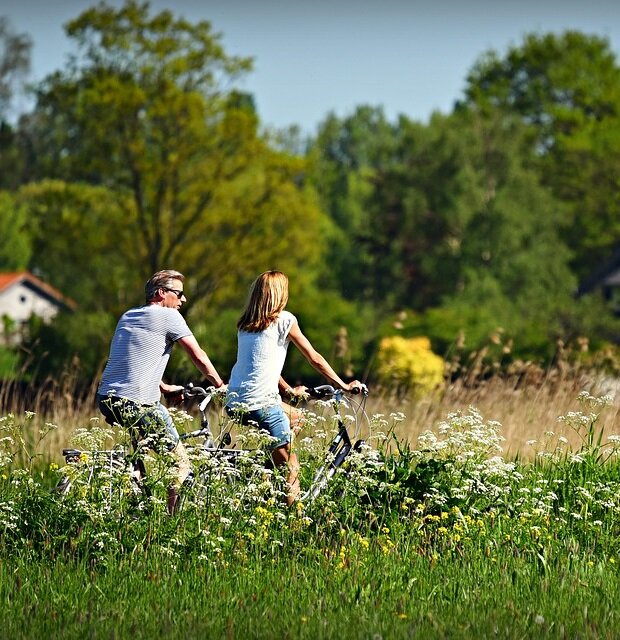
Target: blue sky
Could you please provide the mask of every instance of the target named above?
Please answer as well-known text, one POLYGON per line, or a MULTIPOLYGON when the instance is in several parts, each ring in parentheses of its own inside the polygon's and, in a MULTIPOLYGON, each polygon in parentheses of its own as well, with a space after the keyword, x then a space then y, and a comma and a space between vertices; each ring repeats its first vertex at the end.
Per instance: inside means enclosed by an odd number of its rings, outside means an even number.
MULTIPOLYGON (((492 0, 219 0, 152 0, 151 5, 156 11, 167 7, 191 20, 209 19, 215 31, 222 33, 224 46, 229 54, 255 57, 255 69, 240 86, 254 94, 263 125, 280 128, 298 124, 305 133, 313 133, 329 111, 344 117, 361 104, 382 106, 391 121, 401 113, 415 120, 426 121, 435 109, 447 114, 462 93, 467 73, 479 56, 489 48, 504 53, 509 45, 519 45, 525 33, 574 29, 608 38, 620 61, 620 9, 610 0, 492 0)), ((14 31, 29 33, 34 42, 31 81, 62 67, 72 44, 64 35, 63 24, 94 4, 96 0, 0 0, 0 15, 7 16, 14 31)), ((119 7, 121 0, 111 0, 107 3, 119 7)))

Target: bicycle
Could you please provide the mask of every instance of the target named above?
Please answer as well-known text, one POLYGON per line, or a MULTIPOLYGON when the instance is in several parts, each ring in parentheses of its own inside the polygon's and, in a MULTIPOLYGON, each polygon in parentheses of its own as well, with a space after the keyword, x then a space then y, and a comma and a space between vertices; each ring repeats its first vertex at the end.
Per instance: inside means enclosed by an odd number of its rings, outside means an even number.
MULTIPOLYGON (((187 505, 189 495, 196 503, 209 502, 219 481, 229 486, 241 481, 244 488, 252 488, 252 482, 260 473, 272 474, 273 468, 270 457, 264 448, 249 449, 233 447, 231 431, 235 421, 229 419, 216 437, 212 432, 208 415, 208 408, 213 398, 222 393, 214 387, 205 388, 188 383, 183 392, 187 399, 197 401, 200 418, 200 428, 179 434, 181 441, 192 442, 200 439, 201 443, 189 447, 198 469, 191 473, 183 484, 179 500, 179 511, 187 505)), ((66 465, 75 469, 74 474, 68 468, 55 489, 61 496, 68 496, 80 470, 86 475, 83 485, 87 487, 97 486, 101 492, 106 492, 107 503, 110 507, 116 492, 120 500, 123 490, 129 486, 130 495, 142 505, 152 494, 146 482, 146 470, 141 447, 139 443, 137 449, 130 455, 122 448, 94 451, 63 449, 66 465), (102 477, 104 482, 93 481, 102 477)), ((351 434, 339 412, 341 406, 348 406, 344 392, 329 385, 322 385, 308 389, 308 396, 313 399, 332 401, 337 417, 337 432, 328 448, 323 461, 314 474, 309 487, 301 497, 302 501, 310 503, 321 493, 352 453, 360 453, 365 441, 359 437, 361 429, 360 414, 368 421, 365 409, 367 389, 361 395, 361 399, 356 408, 353 430, 351 434)), ((235 503, 243 503, 243 496, 237 496, 235 503)))
POLYGON ((85 494, 90 493, 91 501, 94 501, 93 490, 99 494, 99 498, 108 510, 112 507, 115 497, 119 503, 128 489, 131 497, 139 500, 139 504, 144 504, 141 499, 145 497, 150 497, 151 493, 143 481, 145 474, 144 463, 141 458, 130 459, 123 447, 105 450, 83 450, 72 448, 63 449, 63 455, 65 459, 65 472, 53 490, 63 498, 67 497, 78 482, 84 489, 85 494))
POLYGON ((218 493, 220 501, 229 501, 234 508, 238 508, 244 501, 244 495, 254 488, 257 475, 272 472, 271 461, 264 448, 237 448, 236 444, 232 446, 232 427, 237 423, 232 419, 228 419, 216 437, 211 430, 208 413, 208 408, 213 398, 221 395, 221 391, 213 387, 204 388, 190 383, 184 388, 184 395, 187 399, 197 401, 200 418, 200 429, 180 434, 181 440, 190 441, 201 438, 202 442, 194 447, 188 446, 191 456, 196 463, 196 472, 190 474, 182 488, 179 501, 179 509, 185 508, 190 499, 199 506, 208 507, 218 493), (235 494, 234 485, 238 485, 240 491, 235 494))
POLYGON ((339 410, 341 405, 347 406, 349 404, 345 400, 345 392, 330 385, 322 385, 308 390, 309 395, 316 399, 332 399, 337 419, 337 432, 329 446, 324 461, 315 472, 308 489, 301 497, 302 502, 310 503, 316 499, 352 453, 360 453, 365 443, 364 439, 360 438, 361 428, 360 413, 363 417, 365 422, 368 423, 368 417, 365 410, 365 406, 368 395, 368 388, 363 388, 361 395, 361 400, 355 408, 353 433, 351 435, 339 410))
MULTIPOLYGON (((204 445, 199 449, 210 461, 191 481, 186 489, 204 496, 208 493, 215 472, 223 473, 230 483, 240 476, 240 463, 258 455, 256 450, 228 448, 232 441, 230 432, 231 421, 216 439, 210 430, 207 408, 217 391, 213 386, 206 389, 188 384, 185 395, 198 399, 201 424, 201 429, 182 435, 186 438, 204 437, 204 445), (219 459, 221 466, 212 464, 219 459)), ((368 424, 365 406, 369 391, 365 388, 362 393, 360 401, 355 408, 354 426, 351 434, 339 411, 341 406, 350 406, 345 399, 345 392, 330 385, 321 385, 308 389, 309 398, 320 400, 332 401, 337 418, 337 432, 327 450, 324 460, 314 474, 309 487, 300 500, 310 503, 320 494, 352 453, 360 453, 365 443, 364 439, 360 438, 361 426, 360 414, 368 424)), ((270 457, 263 452, 262 464, 272 467, 270 457)))
MULTIPOLYGON (((148 437, 141 441, 133 443, 133 452, 128 452, 126 446, 119 445, 111 449, 101 450, 70 448, 65 448, 62 452, 65 462, 64 473, 54 488, 54 492, 64 498, 79 484, 84 494, 97 490, 100 497, 109 509, 116 494, 119 500, 129 487, 130 496, 144 507, 147 499, 152 497, 152 492, 146 480, 145 451, 150 448, 148 437)), ((181 440, 201 435, 202 429, 194 432, 180 435, 181 440)), ((177 394, 175 393, 163 395, 169 400, 177 394)))

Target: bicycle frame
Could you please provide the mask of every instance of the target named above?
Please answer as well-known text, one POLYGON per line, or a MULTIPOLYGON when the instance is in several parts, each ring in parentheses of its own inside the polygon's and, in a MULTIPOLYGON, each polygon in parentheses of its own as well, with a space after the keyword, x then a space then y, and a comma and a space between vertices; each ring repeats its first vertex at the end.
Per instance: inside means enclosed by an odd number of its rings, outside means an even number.
MULTIPOLYGON (((314 475, 309 488, 300 500, 307 502, 311 502, 321 493, 352 451, 359 452, 364 443, 364 439, 359 439, 353 444, 347 428, 343 420, 339 416, 338 421, 338 431, 328 448, 325 462, 318 468, 314 475)), ((343 392, 328 385, 324 385, 310 389, 310 396, 317 398, 332 396, 338 404, 343 398, 343 392)))

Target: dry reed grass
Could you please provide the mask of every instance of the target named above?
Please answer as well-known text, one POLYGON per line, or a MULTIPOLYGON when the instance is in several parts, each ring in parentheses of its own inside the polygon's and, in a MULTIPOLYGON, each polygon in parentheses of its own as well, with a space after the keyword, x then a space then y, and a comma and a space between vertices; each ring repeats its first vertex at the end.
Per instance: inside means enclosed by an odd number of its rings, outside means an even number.
MULTIPOLYGON (((419 398, 372 388, 367 407, 368 414, 402 412, 406 419, 398 425, 395 435, 415 446, 419 434, 434 427, 450 413, 474 406, 485 419, 498 421, 502 426, 501 432, 505 439, 504 455, 526 457, 534 452, 527 443, 532 440, 541 441, 549 431, 564 435, 572 445, 579 446, 578 436, 557 420, 559 416, 582 409, 576 399, 583 389, 595 395, 610 394, 615 397, 612 406, 606 408, 600 421, 608 434, 620 429, 620 378, 608 378, 579 366, 571 365, 565 360, 558 360, 552 368, 545 370, 530 363, 521 363, 503 374, 493 372, 494 366, 481 367, 479 358, 467 369, 461 368, 458 378, 433 395, 419 398)), ((96 382, 85 388, 72 372, 68 371, 57 379, 50 379, 34 388, 20 383, 9 382, 0 387, 0 415, 13 414, 18 417, 26 412, 34 412, 35 416, 28 424, 32 431, 30 440, 34 442, 39 429, 49 422, 58 427, 46 437, 42 453, 45 459, 59 461, 63 447, 67 446, 75 428, 88 426, 93 418, 101 418, 95 402, 96 382)))
POLYGON ((607 378, 580 370, 565 372, 557 368, 532 378, 527 376, 505 377, 498 375, 469 384, 462 378, 446 385, 444 389, 427 398, 397 397, 384 393, 368 402, 369 411, 387 414, 393 411, 401 411, 406 417, 396 430, 396 437, 409 441, 413 445, 421 433, 434 427, 451 412, 460 411, 466 412, 470 406, 475 407, 485 419, 498 421, 502 426, 501 433, 505 439, 504 452, 505 457, 528 457, 535 452, 528 442, 534 440, 540 443, 548 432, 565 436, 573 447, 579 447, 579 436, 568 427, 558 421, 558 417, 573 411, 584 410, 577 400, 578 393, 585 390, 594 395, 615 395, 612 405, 603 411, 600 424, 608 435, 620 429, 620 380, 607 378))

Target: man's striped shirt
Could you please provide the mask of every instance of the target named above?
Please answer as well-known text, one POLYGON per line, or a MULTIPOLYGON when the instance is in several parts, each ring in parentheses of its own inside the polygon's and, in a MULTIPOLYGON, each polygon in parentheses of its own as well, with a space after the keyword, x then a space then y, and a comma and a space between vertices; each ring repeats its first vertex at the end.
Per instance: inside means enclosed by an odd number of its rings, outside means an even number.
POLYGON ((140 404, 152 404, 160 400, 160 390, 159 385, 167 365, 175 341, 193 334, 177 309, 152 304, 128 310, 120 319, 111 343, 109 358, 101 379, 98 391, 100 395, 121 397, 140 404))

